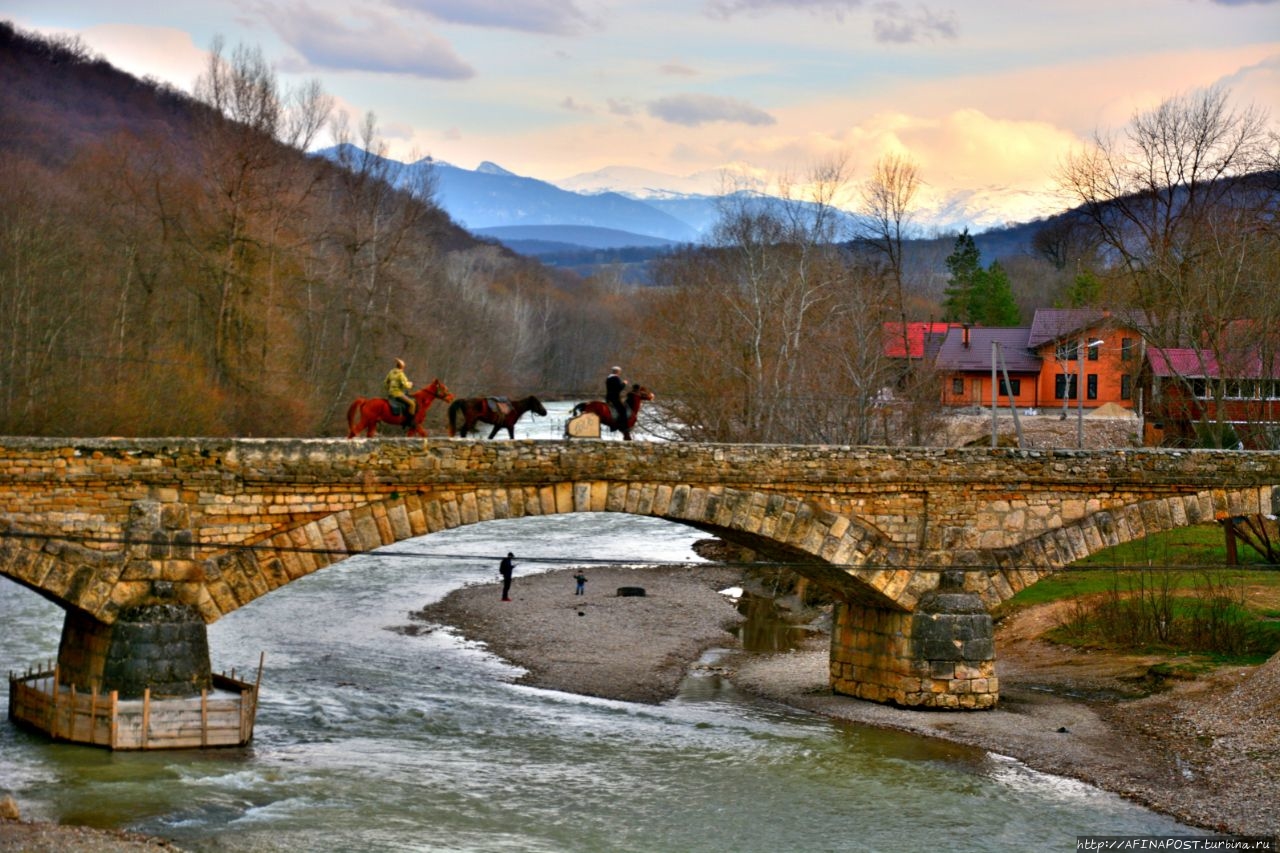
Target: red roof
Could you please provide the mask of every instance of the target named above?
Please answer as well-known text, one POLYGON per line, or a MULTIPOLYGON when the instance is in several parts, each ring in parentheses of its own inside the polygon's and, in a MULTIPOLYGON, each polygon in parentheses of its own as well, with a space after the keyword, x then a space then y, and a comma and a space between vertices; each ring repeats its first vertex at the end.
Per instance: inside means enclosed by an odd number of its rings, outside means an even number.
POLYGON ((1264 370, 1261 356, 1256 349, 1241 357, 1239 365, 1229 365, 1225 371, 1221 371, 1215 355, 1211 352, 1192 348, 1161 348, 1151 347, 1147 354, 1154 376, 1158 378, 1182 377, 1187 378, 1219 378, 1225 372, 1227 379, 1280 378, 1280 356, 1275 356, 1270 370, 1264 370))
MULTIPOLYGON (((907 322, 907 342, 910 358, 924 358, 927 338, 932 335, 943 336, 952 328, 958 328, 963 324, 944 322, 907 322)), ((885 355, 892 358, 905 358, 903 342, 902 324, 898 322, 886 322, 883 326, 883 343, 885 355)))

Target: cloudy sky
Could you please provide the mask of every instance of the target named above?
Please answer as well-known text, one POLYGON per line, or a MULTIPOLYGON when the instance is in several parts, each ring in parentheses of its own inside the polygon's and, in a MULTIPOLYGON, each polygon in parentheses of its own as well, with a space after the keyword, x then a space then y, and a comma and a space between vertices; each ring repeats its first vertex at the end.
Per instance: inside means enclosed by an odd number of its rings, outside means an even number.
POLYGON ((214 39, 260 49, 286 90, 315 79, 357 123, 372 111, 393 156, 406 161, 429 155, 468 169, 487 159, 519 174, 555 181, 608 166, 626 166, 675 175, 718 174, 731 165, 769 179, 800 180, 817 166, 843 157, 857 180, 884 151, 910 152, 933 194, 1007 192, 1011 218, 1024 218, 1018 199, 1052 189, 1054 171, 1065 154, 1098 129, 1120 129, 1136 111, 1201 87, 1225 85, 1238 105, 1260 105, 1280 117, 1280 0, 818 0, 139 0, 0 0, 0 16, 23 29, 74 34, 123 70, 190 88, 214 39))

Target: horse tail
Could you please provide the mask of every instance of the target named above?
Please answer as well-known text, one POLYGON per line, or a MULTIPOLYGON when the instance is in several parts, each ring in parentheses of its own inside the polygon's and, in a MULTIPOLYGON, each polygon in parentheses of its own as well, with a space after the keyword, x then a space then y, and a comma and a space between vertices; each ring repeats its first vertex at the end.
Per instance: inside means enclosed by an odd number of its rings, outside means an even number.
POLYGON ((365 399, 358 396, 353 403, 349 406, 347 413, 347 420, 349 428, 349 433, 348 438, 352 438, 356 434, 357 420, 357 413, 365 399))
POLYGON ((448 433, 450 437, 454 437, 456 430, 456 419, 457 415, 461 410, 463 404, 463 400, 459 399, 451 403, 448 410, 448 433))
POLYGON ((586 410, 588 404, 585 402, 581 402, 576 404, 572 410, 571 415, 576 417, 577 416, 583 414, 586 410))

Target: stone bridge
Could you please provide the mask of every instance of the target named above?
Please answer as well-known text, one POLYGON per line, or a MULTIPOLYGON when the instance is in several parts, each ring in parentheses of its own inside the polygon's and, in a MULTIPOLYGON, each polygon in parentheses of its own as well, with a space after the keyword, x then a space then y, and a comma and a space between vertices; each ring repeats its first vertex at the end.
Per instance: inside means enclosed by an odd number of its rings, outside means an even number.
POLYGON ((837 692, 905 706, 991 708, 999 698, 989 608, 1056 570, 1105 547, 1169 529, 1236 515, 1280 512, 1280 453, 1157 450, 1069 451, 892 448, 583 441, 139 439, 0 439, 0 443, 0 572, 66 608, 59 658, 59 681, 87 688, 179 695, 200 688, 208 665, 203 626, 292 581, 357 553, 453 527, 495 519, 577 512, 624 512, 686 523, 799 564, 797 570, 831 589, 837 600, 831 648, 831 686, 837 692), (182 653, 162 647, 166 636, 185 636, 182 653), (137 651, 137 631, 149 637, 156 655, 137 651), (173 672, 173 660, 193 658, 197 665, 173 672), (156 624, 180 621, 177 633, 156 624))

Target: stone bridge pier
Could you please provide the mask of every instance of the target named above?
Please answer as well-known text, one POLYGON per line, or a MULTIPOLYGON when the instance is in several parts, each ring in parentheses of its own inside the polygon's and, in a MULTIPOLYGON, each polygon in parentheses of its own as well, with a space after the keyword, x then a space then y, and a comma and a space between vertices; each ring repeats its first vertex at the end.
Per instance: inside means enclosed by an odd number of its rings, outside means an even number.
POLYGON ((883 703, 942 709, 983 709, 995 707, 999 696, 992 617, 978 594, 966 590, 964 571, 942 571, 938 587, 922 595, 916 609, 909 612, 850 601, 835 605, 830 654, 830 683, 835 692, 883 703))
POLYGON ((1056 451, 699 444, 591 441, 164 439, 0 439, 0 572, 66 609, 57 680, 89 689, 188 695, 205 691, 211 677, 205 625, 306 575, 356 554, 459 526, 495 520, 579 512, 624 513, 665 519, 790 555, 797 571, 831 590, 836 601, 830 656, 830 685, 835 692, 908 707, 991 709, 1000 697, 990 610, 1029 585, 1096 551, 1162 531, 1242 515, 1280 513, 1280 453, 1164 450, 1056 451))
MULTIPOLYGON (((205 620, 197 608, 180 600, 176 583, 199 572, 195 559, 195 535, 189 527, 188 510, 180 504, 143 500, 130 504, 123 548, 109 560, 94 560, 95 564, 114 564, 108 572, 131 587, 130 597, 109 622, 78 608, 67 608, 59 645, 57 674, 59 684, 105 695, 115 690, 121 699, 141 698, 148 690, 153 696, 167 698, 196 696, 212 686, 212 672, 205 620)), ((85 580, 89 575, 80 573, 78 579, 85 580)))

